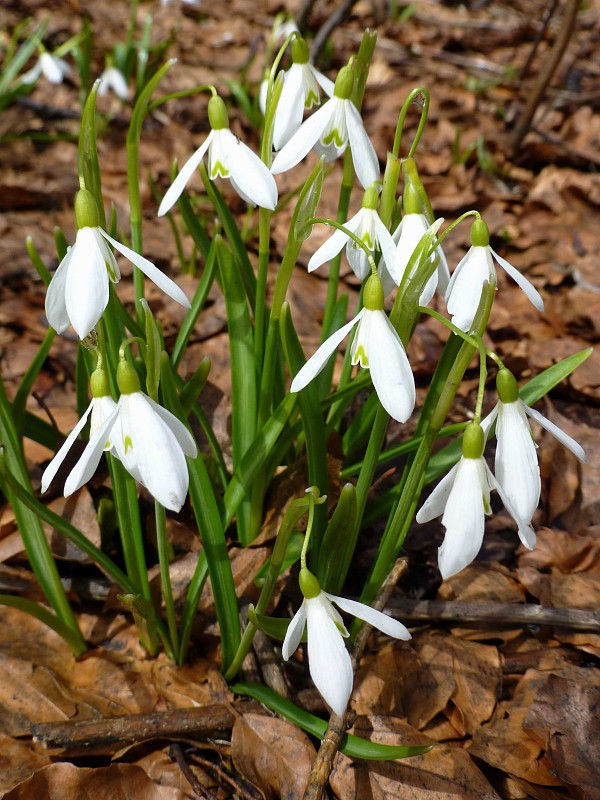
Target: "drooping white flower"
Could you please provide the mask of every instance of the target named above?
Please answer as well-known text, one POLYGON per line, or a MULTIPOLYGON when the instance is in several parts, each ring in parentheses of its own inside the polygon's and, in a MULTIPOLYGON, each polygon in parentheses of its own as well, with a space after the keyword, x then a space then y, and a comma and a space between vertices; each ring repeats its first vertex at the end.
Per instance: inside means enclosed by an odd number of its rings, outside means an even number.
POLYGON ((452 316, 452 322, 463 331, 469 332, 480 301, 483 284, 487 282, 494 288, 497 284, 497 277, 492 258, 498 263, 525 293, 530 302, 541 312, 544 308, 543 300, 531 283, 516 269, 494 251, 489 245, 489 232, 486 224, 480 218, 473 223, 471 230, 471 238, 472 246, 457 266, 451 277, 446 293, 446 302, 448 311, 452 316))
POLYGON ((63 333, 71 324, 81 339, 85 338, 96 325, 103 313, 109 298, 109 280, 116 284, 120 278, 120 271, 109 244, 125 256, 170 297, 185 307, 190 308, 189 301, 181 289, 152 263, 129 248, 114 239, 100 227, 96 202, 88 190, 80 190, 76 196, 75 211, 78 228, 75 244, 70 248, 58 267, 48 288, 45 304, 46 313, 49 323, 58 333, 63 333))
POLYGON ((158 215, 162 216, 170 210, 182 193, 188 181, 195 172, 206 154, 208 154, 208 172, 210 179, 214 180, 218 177, 229 179, 234 189, 247 203, 272 210, 276 207, 278 194, 276 183, 268 168, 252 150, 238 139, 230 130, 227 111, 223 100, 217 96, 212 96, 208 104, 208 114, 211 131, 203 143, 183 166, 160 204, 158 215))
POLYGON ((333 96, 328 101, 300 126, 298 130, 276 155, 271 170, 275 174, 287 171, 300 162, 312 148, 327 161, 333 160, 342 154, 349 144, 356 175, 365 190, 378 180, 380 176, 378 157, 364 129, 360 114, 350 98, 354 80, 352 70, 348 67, 342 67, 335 83, 333 96))
MULTIPOLYGON (((396 244, 395 260, 389 269, 397 286, 400 285, 409 262, 420 241, 430 228, 427 218, 421 209, 420 199, 413 185, 407 182, 403 197, 403 206, 404 216, 393 234, 393 238, 396 244)), ((437 287, 443 294, 446 292, 450 278, 447 262, 441 244, 432 255, 431 260, 438 259, 438 264, 425 286, 419 300, 419 305, 424 306, 428 305, 437 287)))
POLYGON ((307 631, 307 640, 309 669, 314 684, 332 710, 340 717, 345 711, 352 691, 353 675, 351 660, 343 639, 349 635, 340 616, 334 605, 377 628, 388 635, 403 640, 411 639, 411 635, 403 624, 364 604, 322 592, 316 577, 304 567, 300 573, 300 586, 304 596, 302 605, 291 621, 283 643, 282 656, 287 661, 299 646, 305 627, 307 631))
POLYGON ((366 283, 363 296, 364 306, 355 318, 341 328, 326 340, 300 370, 292 381, 291 392, 299 391, 320 373, 338 346, 354 326, 358 326, 351 348, 352 364, 369 369, 375 390, 382 405, 392 418, 404 423, 412 413, 415 403, 415 389, 414 378, 402 342, 383 309, 384 294, 380 279, 377 275, 371 275, 366 283))
POLYGON ((554 436, 582 462, 587 458, 582 447, 556 425, 535 410, 526 405, 519 397, 516 380, 509 370, 501 369, 497 376, 497 386, 499 401, 493 410, 482 422, 482 427, 487 435, 495 420, 497 442, 495 458, 495 477, 522 519, 530 522, 538 506, 541 492, 540 472, 535 444, 527 417, 531 417, 554 436))
POLYGON ((28 84, 35 83, 42 73, 50 83, 57 85, 62 83, 64 78, 72 74, 72 69, 66 61, 43 50, 34 66, 20 77, 21 83, 28 84))
MULTIPOLYGON (((371 186, 364 194, 361 210, 344 224, 344 227, 361 239, 371 251, 380 250, 382 254, 378 267, 378 272, 386 296, 396 284, 390 274, 390 264, 393 268, 395 256, 395 245, 390 233, 381 220, 377 212, 378 195, 377 186, 371 186)), ((345 233, 337 228, 328 240, 321 245, 309 260, 308 271, 312 272, 324 263, 335 257, 345 245, 348 262, 359 279, 365 280, 371 271, 366 253, 345 233)))
MULTIPOLYGON (((94 473, 102 452, 112 448, 112 444, 107 434, 114 423, 117 411, 117 404, 109 394, 108 381, 104 372, 101 368, 97 368, 92 375, 90 381, 92 392, 92 399, 88 407, 75 427, 70 433, 43 473, 41 481, 41 492, 45 492, 57 473, 67 455, 89 418, 90 418, 90 443, 94 443, 93 450, 98 452, 98 458, 90 471, 84 468, 81 474, 82 479, 80 485, 86 483, 94 473)), ((65 496, 71 494, 74 489, 69 490, 65 484, 65 496)))
MULTIPOLYGON (((320 86, 329 97, 333 95, 334 83, 314 67, 309 61, 309 52, 305 41, 300 37, 296 37, 293 41, 291 47, 293 63, 284 74, 284 82, 275 113, 273 132, 273 145, 275 150, 280 150, 298 130, 302 123, 304 111, 309 110, 320 102, 320 86)), ((266 93, 264 99, 266 105, 266 93)))
MULTIPOLYGON (((143 485, 166 508, 178 512, 185 501, 189 484, 189 474, 185 456, 196 458, 197 450, 193 437, 180 420, 142 392, 134 369, 123 358, 119 364, 117 376, 119 388, 122 393, 119 400, 91 436, 88 444, 65 482, 64 495, 69 496, 83 486, 95 472, 104 450, 111 449, 131 475, 143 485)), ((44 486, 48 485, 84 423, 80 421, 46 471, 44 486)))
POLYGON ((502 487, 491 472, 483 457, 485 437, 481 426, 475 422, 469 425, 465 431, 463 441, 463 454, 460 460, 440 482, 416 515, 417 522, 425 523, 441 515, 446 532, 442 546, 438 549, 438 562, 442 577, 446 579, 459 572, 475 558, 482 545, 485 523, 485 515, 491 513, 490 494, 492 490, 498 491, 506 509, 517 523, 519 538, 525 547, 532 550, 537 539, 528 519, 523 519, 502 487))
POLYGON ((115 67, 109 66, 102 73, 100 77, 100 84, 97 92, 99 96, 105 96, 110 89, 120 99, 124 101, 128 99, 128 88, 126 79, 122 72, 115 67))

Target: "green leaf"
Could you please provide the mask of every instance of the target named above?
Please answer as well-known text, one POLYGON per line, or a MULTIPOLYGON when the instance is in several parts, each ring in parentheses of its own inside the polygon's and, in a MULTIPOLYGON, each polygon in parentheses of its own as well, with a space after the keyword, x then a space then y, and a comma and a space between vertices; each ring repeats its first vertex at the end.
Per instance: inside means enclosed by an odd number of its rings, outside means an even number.
MULTIPOLYGON (((291 566, 299 561, 304 540, 304 534, 297 531, 293 531, 287 544, 282 564, 278 567, 278 574, 280 574, 291 566)), ((258 571, 255 577, 254 582, 257 587, 262 587, 265 583, 271 562, 271 558, 268 558, 258 571)))
MULTIPOLYGON (((261 614, 256 612, 254 607, 251 603, 248 608, 248 617, 250 622, 258 629, 273 639, 280 641, 284 640, 291 621, 291 619, 276 618, 261 614)), ((301 641, 306 642, 306 631, 302 637, 301 641)))
POLYGON ((102 190, 101 176, 96 143, 96 130, 95 111, 96 97, 100 81, 96 80, 87 98, 82 115, 78 155, 78 168, 80 179, 83 183, 83 187, 92 193, 96 201, 101 222, 103 228, 105 224, 105 217, 102 190))
MULTIPOLYGON (((238 682, 230 686, 231 690, 239 694, 251 697, 262 703, 291 722, 312 735, 320 739, 325 735, 328 725, 326 721, 299 708, 290 702, 282 698, 270 688, 247 682, 238 682)), ((351 734, 346 734, 341 737, 340 751, 350 757, 368 760, 389 760, 405 758, 424 754, 432 749, 432 745, 402 746, 393 746, 374 743, 351 734)))
POLYGON ((356 487, 350 483, 346 483, 342 489, 334 512, 328 525, 322 542, 318 565, 317 576, 322 587, 330 593, 337 594, 341 591, 346 572, 354 550, 352 537, 347 534, 355 525, 357 509, 356 487), (351 550, 347 552, 349 545, 351 550))

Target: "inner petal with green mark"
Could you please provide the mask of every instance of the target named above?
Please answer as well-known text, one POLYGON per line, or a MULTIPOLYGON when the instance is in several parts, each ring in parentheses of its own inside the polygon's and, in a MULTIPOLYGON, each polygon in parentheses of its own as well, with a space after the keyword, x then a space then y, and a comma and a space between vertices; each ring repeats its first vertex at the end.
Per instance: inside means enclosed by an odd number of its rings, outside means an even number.
POLYGON ((216 160, 211 166, 211 181, 218 177, 225 178, 229 178, 229 171, 223 164, 220 160, 216 160))
POLYGON ((132 438, 128 435, 126 435, 123 441, 125 454, 127 454, 133 447, 132 438))
POLYGON ((369 361, 365 350, 363 345, 359 344, 356 349, 353 355, 353 364, 360 363, 360 366, 364 368, 369 368, 369 361))

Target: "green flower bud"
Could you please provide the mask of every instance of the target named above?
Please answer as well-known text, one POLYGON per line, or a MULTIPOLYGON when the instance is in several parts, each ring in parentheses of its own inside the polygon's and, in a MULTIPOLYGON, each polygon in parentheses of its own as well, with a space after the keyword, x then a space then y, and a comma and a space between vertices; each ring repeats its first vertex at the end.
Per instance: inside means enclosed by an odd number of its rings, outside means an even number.
POLYGON ((422 214, 422 207, 419 194, 415 186, 411 183, 406 183, 403 194, 403 208, 404 214, 422 214))
POLYGON ((97 398, 110 395, 110 388, 107 374, 103 368, 97 367, 92 374, 90 378, 90 386, 92 397, 97 398))
POLYGON ((208 105, 208 116, 211 129, 218 130, 229 128, 229 119, 227 110, 224 102, 220 96, 217 95, 210 98, 208 105))
POLYGON ((472 224, 470 233, 471 243, 474 246, 489 246, 489 230, 487 225, 482 218, 477 218, 472 224))
POLYGON ((362 208, 373 210, 377 210, 379 195, 376 184, 372 184, 364 193, 362 203, 362 208))
POLYGON ((321 587, 315 575, 306 568, 301 568, 299 576, 299 585, 304 598, 311 599, 318 596, 321 592, 321 587))
POLYGON ((485 444, 485 436, 481 425, 477 422, 471 422, 464 431, 462 446, 462 453, 464 458, 477 459, 482 457, 485 444))
POLYGON ((85 189, 82 189, 77 192, 74 205, 75 211, 76 222, 78 229, 86 227, 99 227, 100 223, 99 210, 95 199, 91 192, 85 189))
POLYGON ((502 403, 513 403, 519 398, 519 391, 517 382, 511 371, 505 368, 499 370, 496 379, 496 385, 499 398, 502 403))
POLYGON ((336 79, 334 89, 334 96, 338 98, 346 100, 350 98, 353 89, 354 79, 354 74, 352 70, 349 66, 344 66, 339 72, 336 79))
POLYGON ((305 40, 301 37, 295 37, 292 42, 291 47, 292 63, 305 64, 309 62, 309 50, 305 40))
POLYGON ((364 307, 368 310, 373 311, 377 310, 381 311, 384 307, 384 291, 379 275, 373 274, 367 280, 364 287, 363 298, 364 307))
POLYGON ((117 368, 117 382, 119 390, 121 394, 131 394, 140 391, 140 384, 138 376, 135 370, 129 362, 125 358, 121 358, 117 368))

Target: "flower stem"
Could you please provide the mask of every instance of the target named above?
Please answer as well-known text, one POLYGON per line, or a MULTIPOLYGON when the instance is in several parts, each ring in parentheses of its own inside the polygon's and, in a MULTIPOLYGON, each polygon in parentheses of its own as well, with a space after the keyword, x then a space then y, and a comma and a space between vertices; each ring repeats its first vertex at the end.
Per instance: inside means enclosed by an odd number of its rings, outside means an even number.
POLYGON ((169 546, 167 538, 166 525, 166 515, 165 508, 155 499, 155 514, 157 545, 161 583, 162 594, 165 607, 169 632, 171 649, 174 654, 178 654, 179 650, 177 625, 174 605, 169 567, 169 546))

